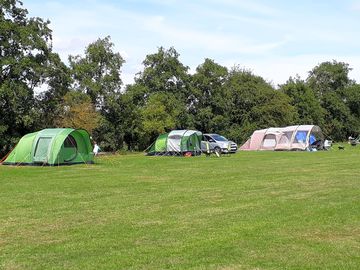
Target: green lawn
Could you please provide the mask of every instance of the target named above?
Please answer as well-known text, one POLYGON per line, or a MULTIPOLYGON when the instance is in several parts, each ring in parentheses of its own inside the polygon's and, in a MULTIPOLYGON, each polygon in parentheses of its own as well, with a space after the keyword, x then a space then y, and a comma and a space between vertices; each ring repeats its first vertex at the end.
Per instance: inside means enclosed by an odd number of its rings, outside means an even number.
POLYGON ((345 151, 333 150, 326 152, 241 152, 229 157, 212 158, 146 157, 141 154, 102 157, 97 159, 95 165, 80 165, 60 167, 22 167, 0 166, 0 269, 360 269, 360 147, 347 147, 345 151))

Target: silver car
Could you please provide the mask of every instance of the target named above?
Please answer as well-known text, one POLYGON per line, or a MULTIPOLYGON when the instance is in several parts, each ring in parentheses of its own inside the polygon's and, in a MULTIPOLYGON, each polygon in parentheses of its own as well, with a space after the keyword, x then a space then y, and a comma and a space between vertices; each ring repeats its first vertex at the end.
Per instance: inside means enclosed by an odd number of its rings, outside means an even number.
POLYGON ((213 150, 219 153, 234 153, 237 151, 238 147, 236 143, 232 141, 230 141, 224 137, 218 134, 203 134, 203 138, 205 142, 209 142, 210 148, 210 150, 213 150))

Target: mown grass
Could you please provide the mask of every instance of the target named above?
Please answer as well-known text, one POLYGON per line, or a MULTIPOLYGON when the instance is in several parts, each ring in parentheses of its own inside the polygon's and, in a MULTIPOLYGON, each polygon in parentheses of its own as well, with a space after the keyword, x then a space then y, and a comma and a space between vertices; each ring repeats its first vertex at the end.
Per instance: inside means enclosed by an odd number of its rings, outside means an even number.
POLYGON ((343 151, 333 150, 326 152, 241 152, 229 157, 209 158, 146 157, 141 154, 100 157, 95 165, 85 165, 62 167, 18 167, 0 166, 0 269, 360 269, 360 147, 348 147, 343 151))

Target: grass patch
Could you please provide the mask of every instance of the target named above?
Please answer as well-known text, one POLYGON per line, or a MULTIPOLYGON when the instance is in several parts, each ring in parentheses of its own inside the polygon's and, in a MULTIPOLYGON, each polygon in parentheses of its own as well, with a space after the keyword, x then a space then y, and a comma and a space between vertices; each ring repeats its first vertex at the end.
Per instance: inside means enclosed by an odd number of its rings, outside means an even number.
POLYGON ((241 152, 229 157, 211 158, 146 157, 141 154, 106 156, 97 159, 96 165, 84 165, 57 167, 18 167, 0 166, 0 269, 360 269, 360 165, 360 147, 347 147, 345 151, 332 150, 327 152, 241 152))

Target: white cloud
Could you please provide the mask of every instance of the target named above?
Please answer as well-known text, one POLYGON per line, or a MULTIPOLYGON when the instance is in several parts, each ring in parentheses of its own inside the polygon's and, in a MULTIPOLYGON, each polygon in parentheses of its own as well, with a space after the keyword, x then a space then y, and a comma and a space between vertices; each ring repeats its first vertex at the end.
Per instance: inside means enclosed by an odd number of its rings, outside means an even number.
MULTIPOLYGON (((353 24, 338 19, 349 27, 344 27, 336 21, 327 21, 330 15, 319 12, 318 21, 293 14, 268 4, 263 4, 258 1, 232 0, 183 1, 177 0, 162 1, 158 0, 147 0, 144 6, 142 1, 136 1, 140 10, 134 9, 134 2, 128 1, 132 4, 126 7, 124 2, 91 1, 58 2, 52 1, 37 4, 25 3, 32 16, 49 17, 53 31, 53 43, 54 51, 59 53, 65 62, 68 55, 83 54, 86 46, 100 37, 110 35, 116 49, 126 60, 122 70, 122 79, 125 84, 132 83, 136 73, 142 70, 142 62, 147 54, 154 53, 159 46, 169 47, 174 46, 181 56, 180 60, 194 71, 204 58, 212 58, 216 62, 230 67, 236 64, 240 64, 275 84, 283 83, 291 76, 299 75, 306 79, 307 72, 320 62, 334 59, 346 62, 355 67, 350 75, 360 82, 360 61, 356 51, 351 52, 351 48, 356 48, 359 43, 353 24), (151 6, 151 10, 141 9, 146 5, 151 6), (346 57, 336 57, 336 55, 346 55, 346 57)), ((360 2, 353 2, 352 10, 360 10, 360 2)))
MULTIPOLYGON (((119 5, 115 6, 108 4, 93 2, 91 0, 89 6, 85 6, 80 10, 72 5, 68 5, 56 2, 45 3, 50 12, 54 37, 54 50, 59 52, 59 53, 65 61, 68 54, 78 54, 82 52, 89 43, 95 41, 98 37, 102 37, 109 34, 115 44, 124 46, 121 50, 129 51, 130 43, 128 34, 143 36, 148 39, 147 44, 140 44, 145 48, 154 48, 154 46, 173 46, 180 50, 191 48, 196 48, 205 51, 212 51, 222 53, 239 53, 262 54, 282 46, 287 42, 287 38, 273 38, 275 39, 260 42, 248 36, 237 33, 227 33, 210 29, 197 29, 196 25, 186 26, 160 15, 146 15, 123 9, 119 5), (125 35, 123 39, 120 35, 125 35)), ((249 3, 245 1, 239 1, 226 0, 224 3, 220 1, 213 1, 227 6, 236 7, 240 6, 247 9, 254 10, 264 13, 273 13, 274 9, 255 3, 249 3)), ((264 20, 241 16, 228 15, 220 13, 218 15, 223 18, 227 17, 233 20, 245 21, 256 24, 269 25, 270 23, 264 20)), ((211 19, 212 15, 207 14, 204 20, 211 19)), ((34 6, 34 10, 40 7, 34 6)), ((196 12, 196 7, 192 12, 196 12)), ((213 11, 213 15, 217 12, 213 11)))
POLYGON ((353 70, 349 73, 349 77, 356 80, 358 82, 360 82, 360 59, 360 55, 356 57, 350 56, 317 55, 307 54, 309 55, 301 55, 285 57, 277 56, 253 60, 244 61, 240 63, 229 60, 225 61, 223 64, 230 68, 236 64, 241 64, 241 67, 252 70, 255 75, 261 76, 266 80, 272 83, 275 87, 280 84, 284 84, 289 78, 298 75, 305 80, 308 76, 308 72, 312 70, 316 66, 322 62, 335 60, 338 61, 348 63, 353 70))
POLYGON ((171 25, 171 23, 164 20, 164 18, 159 19, 157 18, 150 18, 146 24, 147 30, 161 35, 165 38, 174 42, 182 47, 196 47, 200 49, 207 50, 216 51, 224 53, 250 53, 261 54, 281 46, 287 42, 286 39, 278 41, 268 42, 263 43, 252 40, 245 36, 229 34, 225 34, 220 32, 212 31, 205 32, 194 29, 184 28, 177 26, 171 25))

